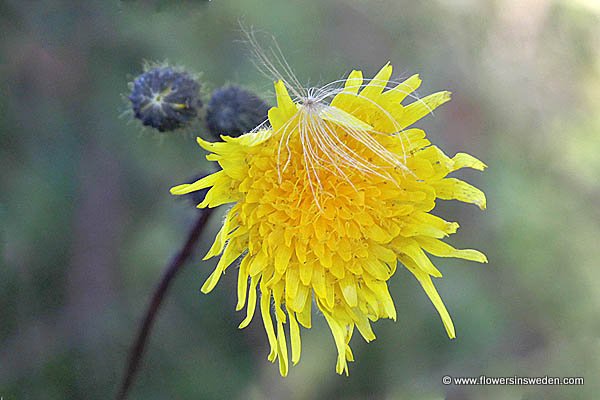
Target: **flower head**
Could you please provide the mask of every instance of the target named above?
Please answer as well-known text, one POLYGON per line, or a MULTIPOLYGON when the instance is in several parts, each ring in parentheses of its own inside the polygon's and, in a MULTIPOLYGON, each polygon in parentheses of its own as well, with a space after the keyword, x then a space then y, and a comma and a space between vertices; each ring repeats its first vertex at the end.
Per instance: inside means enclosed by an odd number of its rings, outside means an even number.
POLYGON ((183 127, 198 116, 198 111, 202 106, 202 102, 199 97, 200 84, 187 72, 166 66, 149 68, 135 79, 132 85, 132 91, 129 96, 132 106, 135 118, 141 120, 144 125, 153 127, 161 132, 170 131, 183 127))
POLYGON ((206 294, 213 289, 226 269, 239 257, 237 310, 247 307, 247 315, 239 328, 249 325, 258 304, 271 348, 269 361, 278 359, 282 376, 288 373, 288 347, 285 325, 289 326, 291 361, 296 364, 301 354, 300 325, 310 329, 313 305, 324 315, 331 330, 338 353, 336 372, 348 373, 347 361, 354 361, 349 342, 356 327, 366 342, 376 339, 370 323, 382 318, 396 319, 396 310, 386 282, 395 274, 398 260, 415 276, 437 309, 449 337, 456 337, 453 323, 432 282, 441 275, 426 253, 442 257, 455 257, 481 262, 487 261, 483 254, 475 250, 459 250, 440 240, 457 230, 458 225, 431 214, 437 199, 455 199, 485 208, 486 201, 483 193, 471 185, 446 175, 463 167, 483 170, 486 165, 469 155, 460 152, 451 159, 426 139, 424 131, 410 126, 450 99, 450 92, 439 92, 405 105, 400 104, 421 84, 417 74, 392 87, 388 83, 393 68, 388 64, 372 80, 364 80, 360 71, 353 71, 339 89, 324 88, 309 90, 293 101, 282 81, 276 82, 277 106, 269 111, 270 126, 235 138, 223 136, 224 143, 209 143, 198 138, 199 145, 209 151, 207 159, 220 163, 221 170, 194 183, 176 186, 170 192, 182 194, 211 187, 200 208, 233 203, 206 259, 221 254, 218 264, 202 288, 206 294))

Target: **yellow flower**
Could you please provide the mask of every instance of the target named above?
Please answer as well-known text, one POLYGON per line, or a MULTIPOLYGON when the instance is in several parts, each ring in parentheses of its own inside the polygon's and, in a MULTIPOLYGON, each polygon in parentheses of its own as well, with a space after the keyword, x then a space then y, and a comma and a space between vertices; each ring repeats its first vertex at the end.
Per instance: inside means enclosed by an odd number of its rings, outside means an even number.
POLYGON ((327 88, 309 90, 294 103, 282 81, 275 82, 277 105, 269 111, 269 126, 236 138, 222 136, 224 142, 209 143, 198 138, 199 145, 211 153, 206 159, 220 163, 221 170, 194 183, 175 186, 170 192, 179 195, 211 187, 200 208, 235 203, 226 215, 223 225, 205 259, 222 254, 216 268, 202 288, 203 293, 211 292, 229 265, 239 258, 237 311, 247 307, 247 315, 239 327, 246 327, 253 317, 258 302, 271 349, 268 359, 273 362, 279 358, 280 373, 284 376, 288 373, 288 346, 284 326, 289 325, 291 360, 296 365, 301 354, 300 325, 310 329, 313 303, 324 316, 331 330, 338 353, 336 373, 348 373, 347 361, 354 361, 349 344, 355 326, 367 342, 375 339, 370 323, 381 318, 396 319, 396 310, 387 285, 399 261, 415 276, 435 306, 450 338, 456 337, 453 323, 430 278, 442 276, 426 254, 485 262, 487 257, 475 250, 458 250, 439 240, 457 231, 458 223, 446 221, 432 214, 436 199, 455 199, 485 208, 485 196, 479 189, 446 175, 465 166, 483 171, 485 164, 469 155, 460 152, 451 159, 426 139, 424 130, 408 127, 450 99, 450 92, 438 92, 403 106, 401 102, 421 84, 418 74, 390 89, 388 82, 393 68, 387 63, 372 80, 363 80, 361 71, 353 71, 339 90, 327 88))

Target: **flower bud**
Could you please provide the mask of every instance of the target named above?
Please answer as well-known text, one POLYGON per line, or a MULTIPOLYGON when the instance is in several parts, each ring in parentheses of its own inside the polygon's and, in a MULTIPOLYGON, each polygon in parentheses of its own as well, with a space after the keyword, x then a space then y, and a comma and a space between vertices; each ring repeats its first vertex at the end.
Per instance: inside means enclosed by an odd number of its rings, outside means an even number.
POLYGON ((212 135, 218 138, 222 135, 237 137, 255 128, 266 120, 269 107, 264 100, 263 100, 254 93, 240 87, 231 85, 220 88, 214 91, 208 105, 207 110, 206 121, 208 128, 212 135))
POLYGON ((149 68, 134 80, 129 98, 131 102, 135 118, 139 119, 144 125, 152 127, 162 132, 171 131, 185 126, 197 117, 202 106, 202 102, 199 97, 200 85, 191 75, 184 71, 174 69, 168 66, 149 68))

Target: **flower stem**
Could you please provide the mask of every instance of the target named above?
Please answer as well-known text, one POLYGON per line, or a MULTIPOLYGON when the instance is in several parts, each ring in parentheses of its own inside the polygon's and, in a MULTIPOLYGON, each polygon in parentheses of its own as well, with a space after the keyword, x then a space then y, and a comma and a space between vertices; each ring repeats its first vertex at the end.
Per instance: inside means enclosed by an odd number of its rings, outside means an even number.
POLYGON ((201 210, 195 223, 191 229, 183 246, 171 260, 164 270, 162 278, 155 289, 150 302, 148 306, 129 355, 127 366, 124 373, 120 389, 115 400, 125 400, 137 374, 151 330, 159 309, 174 278, 191 255, 203 229, 212 213, 213 209, 208 209, 201 210))

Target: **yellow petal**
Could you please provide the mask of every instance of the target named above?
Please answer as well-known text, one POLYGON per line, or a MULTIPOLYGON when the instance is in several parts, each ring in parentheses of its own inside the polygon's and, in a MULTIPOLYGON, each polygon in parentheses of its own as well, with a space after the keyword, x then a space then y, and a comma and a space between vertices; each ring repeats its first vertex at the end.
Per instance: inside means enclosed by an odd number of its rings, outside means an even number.
MULTIPOLYGON (((287 268, 285 275, 285 287, 286 303, 292 303, 296 298, 298 294, 298 287, 300 283, 299 276, 298 268, 287 268)), ((304 304, 303 300, 299 306, 301 308, 304 304)), ((300 311, 301 309, 294 308, 294 310, 300 311)))
POLYGON ((215 269, 204 284, 201 289, 202 292, 206 294, 213 290, 220 278, 225 269, 243 253, 244 249, 240 246, 236 244, 230 242, 227 246, 217 265, 215 269))
POLYGON ((312 276, 312 285, 316 295, 321 298, 326 298, 326 287, 327 285, 325 272, 323 267, 318 261, 314 263, 314 268, 312 276))
POLYGON ((248 299, 247 313, 246 317, 240 324, 238 328, 242 329, 249 325, 249 324, 253 318, 255 312, 256 306, 257 294, 257 290, 258 278, 252 277, 250 284, 250 291, 248 299))
POLYGON ((370 256, 362 263, 362 267, 370 274, 375 278, 381 280, 385 281, 389 279, 391 275, 389 274, 389 270, 386 264, 374 256, 370 256))
POLYGON ((371 239, 378 243, 387 243, 392 240, 393 236, 378 225, 374 224, 366 228, 365 231, 366 236, 371 239))
POLYGON ((267 267, 268 259, 267 254, 263 251, 259 251, 250 261, 248 271, 251 277, 257 276, 261 272, 267 267))
POLYGON ((324 120, 329 121, 343 128, 351 130, 356 130, 360 132, 366 132, 371 130, 374 128, 372 126, 350 114, 340 108, 335 107, 331 106, 324 106, 319 113, 319 117, 324 120))
POLYGON ((482 171, 488 166, 476 158, 468 154, 464 153, 457 153, 452 159, 454 164, 452 170, 453 171, 463 168, 470 168, 482 171))
POLYGON ((283 377, 287 376, 289 364, 287 344, 283 327, 283 322, 277 317, 277 345, 279 361, 279 365, 280 373, 283 377))
POLYGON ((189 184, 184 184, 173 187, 170 189, 170 193, 174 195, 182 195, 187 194, 191 192, 203 189, 210 187, 214 185, 221 179, 225 178, 225 174, 222 170, 202 178, 193 183, 189 184))
POLYGON ((408 258, 403 258, 401 261, 407 268, 417 279, 434 305, 440 316, 449 337, 452 339, 456 337, 455 330, 452 320, 444 304, 432 282, 431 277, 416 266, 413 261, 408 258))
POLYGON ((476 250, 470 249, 456 249, 452 246, 440 240, 423 236, 419 236, 415 238, 424 249, 431 254, 438 257, 449 257, 460 258, 477 262, 484 263, 488 263, 487 257, 482 253, 476 250))
POLYGON ((300 360, 301 352, 301 341, 299 327, 298 323, 294 312, 289 313, 290 327, 290 338, 292 354, 292 362, 295 366, 300 360))
POLYGON ((271 351, 268 356, 268 361, 274 362, 278 354, 277 350, 278 346, 276 337, 270 312, 271 298, 271 292, 261 283, 261 298, 260 303, 261 313, 265 329, 271 349, 271 351))
POLYGON ((392 65, 388 62, 387 64, 382 67, 380 71, 376 74, 374 78, 369 81, 365 88, 361 91, 360 95, 367 98, 371 100, 376 100, 386 87, 391 76, 393 71, 392 65))
POLYGON ((222 136, 223 140, 227 142, 235 143, 241 146, 248 147, 253 147, 263 143, 270 138, 273 134, 273 129, 262 129, 256 132, 251 132, 241 135, 238 137, 234 138, 226 136, 222 136))
POLYGON ((284 82, 280 80, 275 83, 275 87, 277 103, 277 107, 288 112, 292 112, 292 113, 296 111, 296 106, 289 95, 287 88, 286 89, 284 82))
POLYGON ((234 202, 239 199, 239 193, 233 191, 229 184, 221 184, 214 186, 209 190, 204 199, 201 203, 196 206, 199 208, 203 208, 207 207, 213 208, 225 204, 234 202))
POLYGON ((292 300, 289 305, 292 310, 296 312, 302 312, 306 305, 307 299, 310 295, 310 288, 302 284, 299 284, 297 290, 296 296, 292 300))
POLYGON ((221 228, 217 234, 213 243, 211 247, 202 260, 206 260, 219 254, 222 252, 227 242, 231 228, 232 219, 235 213, 235 207, 226 214, 225 219, 221 228))
POLYGON ((279 246, 276 251, 274 261, 274 266, 277 272, 282 273, 285 271, 288 265, 292 252, 291 248, 284 246, 279 246))
POLYGON ((309 285, 310 284, 313 272, 313 267, 312 269, 313 262, 305 262, 299 264, 299 274, 301 282, 305 285, 309 285))
POLYGON ((292 100, 283 82, 280 80, 275 83, 275 87, 277 102, 277 107, 274 107, 269 110, 268 115, 269 120, 274 131, 278 133, 282 133, 281 130, 286 130, 289 125, 288 123, 294 116, 297 112, 297 108, 295 104, 292 100))
POLYGON ((206 141, 200 137, 197 137, 196 140, 199 146, 207 151, 214 153, 218 153, 218 149, 223 148, 224 144, 225 143, 211 142, 206 141))
POLYGON ((371 325, 368 319, 365 315, 360 315, 355 321, 357 327, 361 335, 362 335, 366 342, 369 342, 375 339, 376 337, 373 331, 372 330, 371 325))
POLYGON ((446 221, 441 218, 431 214, 423 212, 418 212, 412 214, 405 227, 402 229, 401 234, 408 237, 422 235, 438 238, 442 238, 447 236, 456 232, 459 226, 457 222, 450 222, 446 221))
POLYGON ((344 93, 352 93, 356 94, 362 85, 363 81, 363 75, 362 71, 357 70, 353 70, 349 75, 345 82, 344 93))
POLYGON ((387 91, 382 94, 382 99, 388 102, 393 103, 398 103, 402 102, 405 98, 417 89, 421 85, 421 80, 418 74, 415 74, 410 77, 392 89, 387 91))
POLYGON ((441 92, 435 93, 425 97, 410 104, 404 108, 404 112, 398 122, 402 128, 407 127, 429 114, 439 106, 449 101, 451 97, 451 93, 447 91, 443 91, 441 92))
POLYGON ((334 97, 330 104, 333 108, 334 107, 341 109, 347 109, 351 108, 353 102, 356 98, 358 91, 362 85, 363 81, 363 76, 362 71, 353 70, 349 75, 346 80, 344 89, 334 97))
POLYGON ((350 274, 346 274, 344 278, 339 281, 339 285, 343 296, 347 303, 351 307, 356 307, 358 303, 358 296, 356 282, 354 276, 350 274))
POLYGON ((343 371, 347 371, 346 353, 345 330, 330 313, 323 308, 319 307, 323 313, 324 316, 331 330, 338 353, 337 361, 336 366, 336 373, 341 374, 345 372, 343 371))
POLYGON ((301 313, 297 314, 296 315, 300 324, 309 330, 311 327, 312 305, 312 296, 310 291, 309 290, 309 294, 307 297, 303 308, 301 313))
POLYGON ((460 201, 477 205, 480 209, 484 210, 486 207, 486 198, 484 193, 475 187, 463 181, 453 178, 447 178, 437 182, 431 183, 436 192, 436 196, 441 199, 448 200, 456 199, 460 201))
POLYGON ((432 276, 437 277, 442 277, 441 272, 435 267, 427 256, 415 240, 408 239, 397 243, 400 243, 396 248, 398 252, 400 252, 404 254, 413 260, 416 265, 423 271, 432 276))
POLYGON ((240 264, 240 268, 238 274, 238 282, 237 287, 238 301, 236 305, 236 311, 241 310, 244 306, 246 302, 248 283, 249 276, 247 271, 247 267, 250 259, 250 257, 246 255, 240 264))
POLYGON ((327 279, 327 281, 325 287, 325 303, 329 309, 333 309, 335 305, 335 293, 334 280, 332 279, 327 279))

